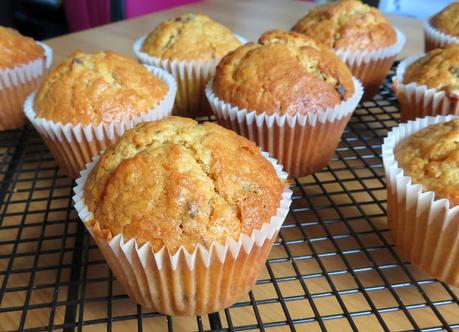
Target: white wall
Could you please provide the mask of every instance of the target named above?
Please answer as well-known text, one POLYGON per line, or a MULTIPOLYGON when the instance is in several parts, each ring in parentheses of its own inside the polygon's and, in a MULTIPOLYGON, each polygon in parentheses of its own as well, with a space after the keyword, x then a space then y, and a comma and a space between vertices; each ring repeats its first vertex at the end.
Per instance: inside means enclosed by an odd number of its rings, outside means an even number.
POLYGON ((454 0, 380 0, 379 7, 383 12, 388 13, 415 17, 420 18, 426 18, 431 16, 438 12, 445 7, 450 3, 454 2, 454 0))

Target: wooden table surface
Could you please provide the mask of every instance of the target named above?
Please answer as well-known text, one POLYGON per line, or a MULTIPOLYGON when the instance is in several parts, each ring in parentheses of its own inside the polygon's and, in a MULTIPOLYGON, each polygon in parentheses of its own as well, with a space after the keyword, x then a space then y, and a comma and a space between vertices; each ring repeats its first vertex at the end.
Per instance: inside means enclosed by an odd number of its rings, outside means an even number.
MULTIPOLYGON (((159 23, 167 18, 188 12, 198 12, 207 14, 231 28, 234 32, 254 41, 261 33, 270 29, 288 29, 300 18, 304 16, 311 4, 297 1, 277 0, 210 0, 168 10, 153 14, 55 38, 44 41, 54 49, 55 65, 77 48, 87 52, 110 49, 133 57, 132 44, 137 38, 150 31, 159 23)), ((66 178, 58 180, 60 187, 56 189, 48 189, 57 184, 48 179, 42 185, 43 190, 29 190, 30 182, 22 182, 11 189, 10 202, 23 202, 31 197, 44 197, 42 201, 34 202, 33 208, 37 211, 46 210, 48 202, 46 197, 60 194, 65 197, 71 184, 66 178)), ((407 43, 400 57, 416 54, 423 51, 423 40, 422 23, 414 18, 390 17, 391 22, 404 32, 407 38, 407 43)), ((274 289, 272 283, 259 284, 254 288, 253 293, 257 299, 276 298, 279 291, 285 296, 304 296, 304 292, 297 279, 279 284, 280 290, 274 289)), ((234 324, 254 324, 254 313, 250 307, 231 309, 234 324)), ((84 310, 85 319, 97 319, 106 317, 106 306, 103 302, 86 303, 84 310)), ((276 321, 284 314, 279 302, 259 307, 260 313, 264 320, 276 321)), ((411 326, 404 316, 394 312, 386 312, 384 318, 388 320, 390 330, 410 329, 411 326)), ((0 330, 14 330, 21 317, 21 311, 11 311, 0 316, 0 330)), ((339 307, 335 299, 325 298, 316 298, 321 315, 332 316, 339 307)), ((45 313, 28 311, 25 327, 46 326, 49 316, 45 313)), ((301 317, 308 311, 307 315, 312 315, 305 299, 302 306, 299 301, 287 302, 291 317, 301 317)), ((366 330, 381 330, 373 314, 354 318, 360 328, 366 330)), ((196 318, 174 318, 173 324, 174 330, 185 331, 196 328, 196 318)), ((162 317, 150 318, 144 321, 144 328, 152 331, 167 328, 167 321, 162 317)), ((330 291, 328 284, 321 278, 306 280, 310 291, 317 293, 330 291)), ((134 304, 128 300, 114 302, 113 314, 124 312, 135 313, 136 309, 134 304)), ((100 276, 107 276, 107 268, 105 264, 93 265, 87 272, 87 277, 96 280, 100 276)), ((430 312, 419 311, 417 318, 419 325, 434 326, 437 322, 430 312)), ((95 282, 86 285, 85 291, 92 296, 105 296, 105 284, 99 285, 95 282)), ((350 308, 365 308, 366 300, 357 294, 349 294, 350 302, 345 304, 350 308)), ((383 292, 375 292, 374 302, 384 305, 397 307, 390 296, 383 292)), ((284 241, 302 238, 301 229, 297 227, 291 227, 282 232, 284 241)), ((349 330, 344 319, 331 319, 326 321, 325 326, 330 329, 349 330)), ((295 274, 290 263, 286 260, 285 264, 277 264, 274 273, 281 276, 295 274)), ((24 295, 4 297, 3 306, 20 306, 24 300, 24 295)), ((416 292, 410 293, 413 289, 408 287, 403 295, 403 303, 416 303, 420 300, 416 292)), ((335 286, 344 289, 351 289, 354 281, 337 275, 335 281, 335 286)), ((35 289, 31 301, 49 301, 46 289, 35 289)), ((118 330, 133 330, 137 328, 136 321, 120 321, 116 325, 118 330)), ((453 306, 444 306, 443 313, 457 323, 458 309, 453 306)), ((281 245, 273 248, 271 258, 287 256, 281 245)), ((26 274, 24 276, 14 275, 17 285, 28 285, 30 276, 26 274)), ((294 247, 293 255, 310 254, 305 244, 294 247)), ((58 306, 54 313, 56 322, 64 321, 64 309, 58 306)), ((52 206, 66 208, 69 204, 67 198, 59 201, 53 201, 52 206)), ((299 260, 296 267, 301 271, 311 271, 312 267, 299 260)), ((94 249, 90 253, 89 261, 102 259, 98 250, 94 249)), ((8 208, 20 214, 24 209, 24 203, 19 203, 8 208)), ((381 186, 380 180, 370 180, 364 184, 370 188, 381 186)), ((336 218, 332 210, 319 212, 323 218, 336 218)), ((65 220, 68 216, 65 211, 52 215, 57 220, 65 220)), ((298 330, 318 329, 317 324, 298 326, 298 330)), ((434 297, 439 291, 434 286, 424 291, 434 297)), ((374 194, 384 200, 385 190, 375 189, 374 194)), ((0 247, 0 252, 5 258, 9 253, 9 246, 0 247)), ((88 330, 103 330, 107 327, 103 325, 88 326, 88 330)), ((50 250, 61 247, 60 242, 52 243, 45 248, 50 250)), ((17 218, 4 219, 4 225, 18 223, 17 218)), ((318 178, 328 180, 334 178, 330 174, 323 173, 318 178)), ((270 280, 270 273, 265 270, 259 278, 270 280)), ((375 205, 365 213, 371 214, 373 210, 379 213, 379 206, 375 205)), ((33 227, 28 229, 29 236, 39 236, 39 230, 34 234, 33 227)), ((385 228, 385 217, 379 217, 374 223, 381 223, 385 228)), ((3 259, 0 263, 0 270, 6 269, 7 260, 3 259)), ((357 203, 364 202, 366 198, 363 192, 361 198, 356 195, 357 203)), ((205 329, 210 327, 208 320, 204 317, 202 323, 205 329)), ((15 238, 15 233, 7 234, 3 231, 0 236, 15 238)), ((48 282, 55 280, 44 273, 42 277, 48 282)), ((113 293, 122 294, 115 282, 113 293)), ((22 245, 23 250, 35 250, 33 246, 26 247, 26 243, 22 245)), ((22 263, 25 269, 32 263, 25 259, 22 263)), ((40 222, 41 216, 36 216, 31 222, 40 222)), ((285 223, 294 225, 294 218, 290 218, 285 223)), ((56 225, 55 234, 59 235, 62 230, 56 225)), ((349 174, 344 171, 340 173, 344 179, 349 174)), ((332 183, 328 183, 327 189, 333 190, 332 183)), ((64 263, 68 263, 70 257, 64 257, 64 263)), ((241 301, 251 301, 246 295, 241 301)), ((276 330, 288 330, 288 326, 285 326, 276 330)), ((328 250, 319 246, 315 250, 328 250)), ((62 278, 68 278, 68 270, 62 278)), ((34 164, 30 164, 30 169, 34 169, 34 164)), ((39 259, 47 260, 46 255, 39 259)), ((336 196, 337 201, 344 198, 336 196)), ((74 229, 75 225, 71 224, 70 229, 74 229)), ((53 165, 53 160, 46 162, 53 165)), ((27 212, 32 207, 25 207, 27 212)), ((226 314, 221 313, 222 320, 226 314)), ((381 114, 381 122, 385 120, 381 114)), ((350 167, 354 163, 349 161, 350 167)), ((45 218, 52 218, 46 214, 45 218)))
MULTIPOLYGON (((204 13, 208 15, 229 27, 236 33, 254 42, 262 32, 273 29, 290 29, 296 21, 305 15, 307 11, 313 4, 307 2, 286 0, 210 0, 183 6, 133 19, 115 23, 51 39, 45 42, 53 48, 55 55, 55 65, 75 49, 86 51, 93 51, 110 49, 133 57, 132 44, 139 37, 149 32, 158 24, 167 18, 189 12, 204 13)), ((404 57, 416 54, 423 51, 423 36, 422 23, 416 19, 396 16, 389 16, 391 22, 403 32, 407 38, 407 43, 399 57, 404 57)))

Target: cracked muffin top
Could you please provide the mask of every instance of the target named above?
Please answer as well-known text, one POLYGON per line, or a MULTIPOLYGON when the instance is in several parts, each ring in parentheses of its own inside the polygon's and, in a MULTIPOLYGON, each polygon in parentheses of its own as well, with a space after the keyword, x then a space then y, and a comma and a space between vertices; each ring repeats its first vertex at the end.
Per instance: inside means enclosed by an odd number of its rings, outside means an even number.
POLYGON ((216 73, 213 83, 213 88, 215 95, 226 102, 241 108, 260 113, 275 114, 291 114, 322 111, 329 107, 333 107, 342 101, 348 99, 354 92, 354 86, 351 73, 348 68, 331 50, 307 36, 293 32, 276 31, 265 32, 256 43, 248 43, 240 47, 223 58, 217 67, 216 73))
POLYGON ((339 0, 337 2, 318 6, 311 9, 306 16, 301 19, 293 26, 292 30, 298 32, 303 33, 315 38, 330 48, 355 51, 369 51, 387 47, 396 43, 396 33, 386 18, 375 8, 367 5, 358 0, 339 0))
POLYGON ((148 35, 143 43, 141 50, 146 53, 152 56, 164 59, 183 60, 218 60, 241 44, 229 29, 223 25, 202 14, 185 14, 179 17, 170 19, 160 24, 148 35))
POLYGON ((278 208, 284 186, 271 163, 264 158, 255 144, 231 131, 212 123, 198 124, 195 120, 173 116, 163 120, 142 123, 125 133, 118 142, 106 151, 89 176, 84 191, 85 203, 94 216, 93 222, 99 225, 98 235, 107 239, 122 233, 125 240, 133 238, 140 244, 150 242, 153 250, 158 251, 164 246, 174 253, 182 244, 190 253, 197 244, 208 247, 214 240, 224 244, 228 236, 237 240, 241 234, 251 234, 253 229, 260 229, 263 223, 268 223, 278 208))
POLYGON ((450 4, 437 14, 430 18, 430 22, 433 27, 440 31, 453 36, 459 37, 459 2, 455 2, 450 4))
POLYGON ((44 49, 31 38, 23 36, 17 31, 13 29, 1 26, 0 27, 0 70, 26 64, 32 61, 45 57, 44 49))
POLYGON ((431 125, 410 136, 401 142, 395 149, 395 156, 400 168, 404 170, 405 174, 411 177, 414 183, 423 185, 423 191, 434 191, 437 198, 447 198, 452 206, 459 205, 459 117, 450 121, 431 125))
POLYGON ((408 66, 404 74, 403 83, 407 84, 413 82, 424 85, 430 88, 434 88, 438 90, 443 90, 447 92, 459 95, 459 45, 451 45, 445 48, 432 50, 425 55, 408 66))
POLYGON ((34 104, 34 109, 37 116, 57 122, 76 124, 97 124, 130 119, 154 108, 167 95, 168 87, 162 80, 151 73, 142 65, 131 59, 111 51, 106 51, 90 54, 76 51, 62 63, 53 69, 40 89, 37 93, 34 104))

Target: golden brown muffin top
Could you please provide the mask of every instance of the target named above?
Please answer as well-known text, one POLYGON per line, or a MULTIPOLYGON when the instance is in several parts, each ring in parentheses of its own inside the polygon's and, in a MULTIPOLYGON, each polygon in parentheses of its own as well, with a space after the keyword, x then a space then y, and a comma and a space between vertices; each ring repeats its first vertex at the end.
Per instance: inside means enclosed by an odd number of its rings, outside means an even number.
POLYGON ((236 48, 241 44, 228 28, 205 15, 201 14, 185 14, 179 17, 172 18, 158 25, 147 37, 143 43, 141 50, 146 53, 152 56, 164 59, 183 60, 217 60, 236 48))
POLYGON ((348 68, 331 50, 307 36, 293 32, 271 31, 260 36, 258 44, 250 43, 243 45, 223 58, 217 67, 213 88, 216 96, 228 103, 259 113, 272 114, 276 113, 293 115, 299 112, 317 112, 336 105, 351 96, 354 92, 354 86, 351 73, 348 68))
POLYGON ((403 83, 407 84, 413 82, 424 85, 430 88, 434 88, 440 90, 444 90, 450 93, 455 91, 459 95, 459 45, 451 45, 445 48, 432 50, 425 55, 408 66, 404 74, 403 83))
POLYGON ((126 120, 147 112, 154 107, 166 96, 168 89, 167 85, 160 79, 148 71, 144 66, 129 58, 111 51, 106 51, 90 54, 76 51, 62 63, 53 69, 36 96, 34 104, 34 110, 38 116, 56 122, 76 124, 80 123, 85 125, 90 124, 96 125, 113 121, 126 120))
POLYGON ((14 29, 0 26, 0 69, 4 69, 26 64, 32 61, 45 57, 44 49, 31 38, 22 35, 14 29))
POLYGON ((405 174, 411 177, 414 184, 421 184, 424 191, 434 191, 437 198, 447 198, 453 207, 459 204, 459 118, 447 122, 431 125, 405 139, 396 147, 395 156, 400 168, 404 170, 405 174))
POLYGON ((453 36, 459 37, 459 2, 455 2, 450 4, 430 19, 430 22, 433 27, 440 31, 453 36))
POLYGON ((315 7, 308 12, 308 14, 297 22, 291 30, 306 34, 318 40, 327 46, 336 49, 356 51, 368 51, 388 47, 396 43, 396 33, 388 21, 377 9, 364 4, 358 0, 340 0, 334 3, 326 4, 315 7))
POLYGON ((85 202, 102 229, 101 235, 108 238, 122 233, 125 239, 135 238, 138 244, 149 242, 155 252, 165 245, 172 253, 182 245, 191 252, 198 243, 208 248, 213 240, 224 244, 228 236, 237 240, 242 233, 250 235, 253 229, 260 229, 263 223, 268 223, 278 208, 284 186, 271 163, 264 158, 255 144, 231 131, 212 123, 199 124, 190 118, 171 117, 159 121, 142 123, 130 130, 114 145, 105 152, 89 177, 84 191, 85 202))

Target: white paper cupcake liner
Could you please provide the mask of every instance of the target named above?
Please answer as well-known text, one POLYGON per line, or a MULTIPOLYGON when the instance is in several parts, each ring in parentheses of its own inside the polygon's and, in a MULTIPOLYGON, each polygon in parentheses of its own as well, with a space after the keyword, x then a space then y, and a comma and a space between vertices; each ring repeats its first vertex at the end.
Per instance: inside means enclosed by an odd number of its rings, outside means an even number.
POLYGON ((45 77, 52 63, 53 55, 52 49, 48 46, 40 42, 36 42, 44 49, 44 58, 37 59, 26 64, 10 68, 0 70, 0 131, 18 128, 24 125, 25 121, 25 117, 22 110, 24 102, 28 95, 37 88, 45 77))
MULTIPOLYGON (((133 51, 140 62, 145 64, 152 65, 165 69, 173 75, 177 80, 178 88, 173 114, 175 115, 192 117, 207 116, 211 115, 211 111, 204 95, 204 89, 206 84, 215 74, 216 67, 220 60, 202 61, 182 61, 162 59, 151 56, 141 51, 142 45, 147 35, 144 35, 135 42, 133 46, 133 51)), ((235 34, 235 36, 243 45, 247 40, 235 34)))
POLYGON ((78 177, 80 172, 91 159, 101 151, 105 149, 112 144, 128 129, 133 127, 139 122, 159 120, 168 116, 171 114, 174 101, 177 89, 177 85, 174 77, 162 69, 151 66, 145 65, 150 72, 165 82, 168 87, 168 92, 162 101, 155 107, 149 111, 142 114, 131 119, 120 121, 113 121, 109 123, 104 123, 96 126, 91 124, 85 126, 81 124, 73 125, 68 123, 66 124, 38 117, 34 110, 34 105, 35 93, 32 93, 27 99, 24 105, 24 113, 39 133, 56 159, 59 166, 69 177, 74 178, 78 177))
POLYGON ((427 52, 431 50, 436 48, 440 48, 444 47, 448 45, 459 44, 459 38, 455 36, 449 35, 440 31, 436 29, 430 24, 430 20, 426 20, 424 23, 425 50, 427 52))
POLYGON ((395 44, 388 47, 370 51, 365 51, 337 50, 336 53, 348 66, 355 77, 358 78, 364 87, 365 91, 363 99, 368 100, 372 98, 378 92, 380 87, 387 75, 397 56, 404 46, 406 39, 403 33, 399 30, 395 28, 397 40, 395 44))
POLYGON ((399 102, 402 121, 412 120, 416 118, 429 116, 455 114, 459 115, 459 95, 448 94, 444 91, 438 90, 433 88, 429 88, 425 85, 421 85, 414 82, 405 84, 403 81, 405 72, 408 66, 426 54, 422 54, 406 58, 397 66, 396 74, 393 79, 393 87, 399 102))
POLYGON ((399 166, 395 157, 394 149, 402 140, 429 125, 450 120, 456 116, 436 116, 410 121, 393 129, 385 139, 382 148, 382 155, 386 175, 388 202, 388 222, 391 235, 399 253, 406 259, 435 278, 445 281, 454 286, 459 286, 459 206, 452 207, 447 199, 436 199, 434 191, 423 191, 421 185, 413 183, 411 177, 405 175, 403 170, 399 166))
POLYGON ((336 149, 343 131, 363 94, 363 87, 357 79, 353 78, 355 91, 352 96, 335 107, 314 113, 297 114, 293 116, 286 114, 282 115, 278 114, 269 115, 264 113, 258 114, 254 111, 239 108, 223 101, 214 94, 211 80, 208 84, 205 91, 211 107, 220 125, 232 130, 256 143, 262 150, 267 151, 281 162, 289 174, 293 177, 305 176, 318 171, 327 165, 336 149))
MULTIPOLYGON (((209 249, 199 244, 193 252, 188 252, 183 246, 172 255, 165 247, 154 253, 149 243, 139 246, 134 239, 125 242, 122 234, 109 239, 101 233, 99 225, 92 222, 93 216, 84 202, 84 189, 87 178, 100 157, 95 157, 92 163, 88 164, 85 170, 81 172, 81 177, 76 180, 75 194, 73 200, 79 216, 94 239, 116 277, 132 300, 150 309, 167 315, 199 315, 219 311, 233 304, 255 284, 259 273, 263 267, 278 233, 289 211, 292 192, 288 187, 284 190, 275 216, 259 230, 254 230, 250 236, 243 234, 236 240, 229 237, 224 245, 216 241, 211 244, 209 249)), ((275 167, 277 175, 282 179, 286 179, 287 175, 275 159, 269 158, 268 153, 262 153, 275 167)))

